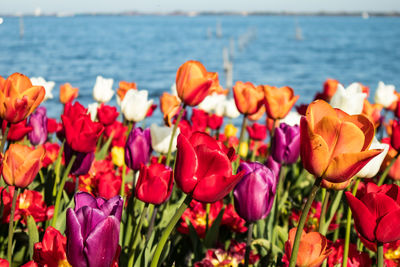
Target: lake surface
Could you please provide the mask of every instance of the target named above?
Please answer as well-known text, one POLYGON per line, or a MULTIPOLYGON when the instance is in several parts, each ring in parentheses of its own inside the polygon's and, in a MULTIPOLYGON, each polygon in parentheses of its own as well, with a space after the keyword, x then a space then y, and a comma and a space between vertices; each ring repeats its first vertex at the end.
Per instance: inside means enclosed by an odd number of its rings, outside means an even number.
MULTIPOLYGON (((291 86, 300 97, 299 104, 311 101, 316 91, 321 89, 326 78, 335 78, 345 85, 358 81, 370 87, 372 94, 380 80, 395 85, 400 90, 400 18, 390 17, 372 17, 365 19, 358 17, 230 16, 201 16, 197 17, 165 16, 78 16, 74 17, 27 17, 23 18, 24 30, 24 38, 20 38, 20 18, 4 18, 4 23, 0 25, 0 75, 6 77, 14 72, 20 72, 31 77, 40 76, 57 83, 53 91, 54 99, 46 101, 50 116, 55 117, 61 113, 61 106, 58 101, 59 85, 68 82, 80 89, 78 100, 84 104, 92 103, 92 89, 97 75, 115 79, 114 89, 120 80, 135 81, 140 89, 148 89, 151 97, 158 103, 158 97, 164 91, 169 91, 178 67, 187 60, 193 59, 200 60, 208 70, 219 72, 221 83, 225 84, 223 69, 223 47, 231 47, 233 56, 233 79, 277 86, 291 86), (221 37, 217 39, 216 32, 220 28, 221 37)), ((117 104, 114 98, 110 104, 117 104)), ((157 110, 156 118, 161 116, 157 110)))

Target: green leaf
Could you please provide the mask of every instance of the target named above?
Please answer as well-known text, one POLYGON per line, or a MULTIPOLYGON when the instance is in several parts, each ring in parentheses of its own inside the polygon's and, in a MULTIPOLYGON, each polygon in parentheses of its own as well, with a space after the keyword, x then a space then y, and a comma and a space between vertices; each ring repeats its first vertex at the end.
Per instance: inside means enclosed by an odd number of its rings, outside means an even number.
POLYGON ((99 151, 96 151, 95 155, 95 159, 98 160, 103 160, 107 156, 109 148, 111 144, 111 142, 113 138, 113 134, 111 134, 111 135, 104 145, 103 146, 99 151))
POLYGON ((270 241, 265 239, 257 239, 252 242, 252 246, 254 246, 258 245, 264 248, 269 251, 271 251, 273 255, 276 255, 282 253, 283 255, 283 253, 282 249, 275 245, 272 245, 270 241))
POLYGON ((222 208, 216 219, 214 221, 212 225, 207 232, 205 237, 204 244, 206 248, 212 248, 216 241, 218 237, 219 231, 220 226, 225 209, 226 208, 222 208))
POLYGON ((33 254, 34 244, 38 242, 39 242, 39 234, 37 228, 36 223, 34 219, 31 215, 28 215, 27 218, 27 223, 29 239, 29 248, 28 252, 30 259, 31 260, 32 260, 33 254))

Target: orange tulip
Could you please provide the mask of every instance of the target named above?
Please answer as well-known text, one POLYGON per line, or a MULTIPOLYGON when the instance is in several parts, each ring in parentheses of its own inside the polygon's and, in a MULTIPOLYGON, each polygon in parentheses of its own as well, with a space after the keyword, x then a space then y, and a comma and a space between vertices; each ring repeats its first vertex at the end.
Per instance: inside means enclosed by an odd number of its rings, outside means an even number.
POLYGON ((214 94, 214 93, 219 94, 228 95, 229 91, 228 89, 223 89, 219 82, 218 73, 214 72, 209 72, 208 75, 213 81, 213 82, 209 90, 209 95, 214 94))
POLYGON ((1 87, 2 82, 0 82, 0 116, 1 118, 6 120, 11 123, 17 123, 27 118, 40 104, 44 98, 45 94, 45 89, 41 86, 33 86, 29 78, 22 74, 18 73, 14 73, 6 79, 1 87))
POLYGON ((117 94, 121 101, 123 100, 128 90, 133 89, 137 89, 137 86, 135 82, 120 81, 119 84, 119 88, 117 90, 117 94))
MULTIPOLYGON (((313 267, 320 266, 325 259, 332 253, 332 248, 328 249, 328 242, 326 237, 317 232, 312 232, 306 233, 303 229, 302 233, 297 257, 296 266, 305 267, 313 267)), ((297 228, 292 228, 289 232, 289 236, 288 240, 285 245, 285 252, 289 260, 290 259, 297 228)))
POLYGON ((212 73, 208 73, 204 66, 200 62, 196 61, 188 61, 181 65, 178 70, 176 77, 176 85, 177 93, 182 102, 190 106, 196 106, 207 96, 216 76, 216 75, 212 73))
POLYGON ((66 83, 60 86, 60 102, 64 104, 71 102, 76 98, 78 97, 78 93, 79 89, 77 88, 73 88, 70 83, 66 83))
POLYGON ((264 85, 263 87, 265 95, 265 101, 266 111, 269 117, 275 120, 279 119, 283 119, 289 112, 297 100, 298 100, 299 96, 295 96, 292 88, 286 86, 286 87, 277 88, 272 86, 264 85))
POLYGON ((329 104, 322 100, 316 100, 309 105, 307 109, 306 116, 301 118, 300 127, 301 153, 301 158, 305 169, 317 177, 321 177, 332 183, 342 183, 349 179, 357 173, 374 157, 383 151, 376 149, 368 150, 374 136, 374 125, 368 118, 363 115, 349 115, 341 110, 332 108, 329 104))
POLYGON ((382 108, 383 110, 383 105, 379 104, 372 104, 366 99, 365 98, 364 103, 362 113, 363 114, 369 118, 374 124, 375 128, 377 128, 380 124, 381 114, 382 108))
POLYGON ((256 87, 250 82, 244 83, 240 81, 237 81, 233 88, 234 97, 236 106, 241 113, 247 115, 252 115, 258 112, 262 106, 264 101, 264 93, 261 85, 256 87))
POLYGON ((266 108, 265 110, 265 105, 262 105, 257 112, 253 114, 248 117, 251 121, 257 121, 265 114, 266 108))
POLYGON ((340 82, 334 79, 327 79, 324 83, 323 88, 324 86, 324 96, 326 96, 326 101, 330 101, 330 100, 336 92, 339 83, 340 82))
POLYGON ((1 76, 0 77, 0 88, 4 88, 3 87, 5 83, 5 79, 1 76))
POLYGON ((164 92, 160 98, 160 108, 162 112, 164 115, 164 121, 166 125, 171 126, 172 124, 171 120, 173 116, 175 116, 179 111, 180 101, 178 97, 174 95, 172 95, 166 92, 164 92))
POLYGON ((31 148, 27 146, 19 144, 11 144, 9 148, 6 152, 4 157, 2 174, 5 181, 8 185, 17 187, 24 188, 31 184, 37 174, 42 166, 41 162, 45 155, 45 149, 41 146, 36 149, 31 148))

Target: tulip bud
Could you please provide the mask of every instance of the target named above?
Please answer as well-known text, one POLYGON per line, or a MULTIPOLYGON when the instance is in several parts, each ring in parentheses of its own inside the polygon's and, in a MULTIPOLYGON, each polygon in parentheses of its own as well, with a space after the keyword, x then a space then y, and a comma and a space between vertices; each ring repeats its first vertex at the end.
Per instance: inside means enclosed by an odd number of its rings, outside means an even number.
POLYGON ((66 143, 64 147, 65 164, 68 165, 71 159, 73 154, 75 154, 76 158, 71 168, 70 173, 74 175, 84 175, 88 173, 90 169, 94 159, 94 152, 81 152, 75 151, 70 147, 68 143, 66 143))
POLYGON ((74 88, 68 83, 67 83, 60 86, 60 92, 59 99, 61 103, 65 104, 71 102, 78 97, 79 88, 74 88))
POLYGON ((246 128, 249 134, 249 137, 254 140, 259 141, 261 141, 265 139, 267 135, 267 127, 264 125, 257 123, 253 123, 252 126, 247 126, 246 128))
POLYGON ((146 164, 149 160, 151 152, 151 148, 152 138, 150 132, 151 130, 148 128, 144 130, 140 128, 134 128, 131 132, 125 145, 125 162, 128 167, 134 170, 139 170, 141 164, 146 164))
POLYGON ((376 104, 380 104, 385 108, 389 108, 393 103, 398 101, 398 97, 396 94, 394 85, 385 85, 381 80, 378 84, 374 98, 376 104))
POLYGON ((121 167, 123 166, 125 162, 124 153, 125 151, 123 147, 115 146, 113 146, 111 150, 111 155, 113 164, 119 167, 121 167))
POLYGON ((28 126, 29 125, 34 129, 28 133, 28 137, 30 141, 33 145, 40 145, 45 143, 47 139, 47 123, 46 108, 44 107, 40 107, 36 109, 36 110, 30 117, 28 126))
POLYGON ((232 124, 227 124, 225 127, 224 133, 227 138, 234 136, 236 136, 238 129, 232 124))
POLYGON ((279 127, 275 129, 275 133, 272 145, 271 154, 276 161, 282 164, 292 164, 296 162, 299 156, 300 152, 300 131, 299 126, 290 126, 282 122, 279 127))
POLYGON ((264 102, 264 93, 262 87, 260 86, 255 87, 252 83, 248 82, 244 83, 238 80, 233 88, 234 98, 236 106, 240 113, 248 115, 254 114, 260 109, 264 102))
POLYGON ((9 186, 16 186, 22 188, 24 188, 31 184, 39 171, 41 167, 41 162, 44 157, 45 152, 44 148, 40 146, 36 149, 31 148, 27 146, 19 144, 11 144, 9 148, 6 152, 3 161, 3 168, 2 172, 4 180, 9 186))
POLYGON ((103 124, 105 126, 112 124, 117 118, 119 114, 119 112, 117 112, 117 108, 115 107, 102 104, 101 104, 99 108, 97 110, 97 116, 99 120, 99 122, 103 124))
POLYGON ((362 86, 358 83, 353 83, 345 89, 340 83, 337 87, 337 90, 330 101, 331 106, 335 108, 339 108, 350 115, 361 114, 362 110, 363 110, 364 100, 368 95, 362 91, 362 86))
MULTIPOLYGON (((159 126, 156 124, 152 124, 150 127, 151 139, 151 143, 153 150, 159 153, 166 154, 168 153, 169 143, 171 138, 172 132, 172 128, 164 126, 159 126)), ((177 136, 181 133, 179 129, 177 129, 173 141, 171 151, 172 152, 176 151, 177 140, 177 136)))
POLYGON ((44 101, 46 101, 48 99, 52 99, 53 97, 52 91, 55 85, 55 82, 53 81, 47 81, 42 77, 32 77, 30 79, 33 86, 43 86, 45 90, 45 94, 43 102, 44 101))
POLYGON ((114 91, 112 88, 113 82, 113 78, 107 79, 101 76, 97 76, 95 86, 94 84, 93 92, 93 96, 96 101, 101 103, 105 103, 111 100, 112 96, 114 95, 114 91))
POLYGON ((244 171, 244 176, 240 182, 236 186, 233 192, 235 204, 235 209, 239 215, 241 217, 247 221, 252 222, 265 218, 269 213, 272 207, 274 201, 276 189, 276 181, 274 173, 264 165, 257 162, 248 163, 246 162, 242 162, 239 167, 238 172, 244 171))
POLYGON ((167 167, 162 164, 158 163, 153 164, 148 166, 142 164, 140 168, 140 172, 138 180, 135 188, 136 190, 135 196, 140 200, 146 203, 150 203, 156 205, 162 204, 168 199, 171 194, 173 186, 173 173, 171 168, 167 167))

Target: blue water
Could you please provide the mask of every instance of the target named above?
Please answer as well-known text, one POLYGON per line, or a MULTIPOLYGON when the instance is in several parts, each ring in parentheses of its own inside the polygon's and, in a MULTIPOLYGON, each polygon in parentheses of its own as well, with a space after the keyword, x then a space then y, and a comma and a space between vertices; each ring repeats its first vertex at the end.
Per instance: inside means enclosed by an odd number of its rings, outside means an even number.
MULTIPOLYGON (((234 80, 250 81, 256 84, 267 84, 279 86, 291 86, 300 97, 299 103, 311 101, 316 91, 320 90, 325 79, 330 77, 335 78, 345 85, 358 81, 370 87, 373 94, 379 80, 396 85, 400 90, 400 18, 384 17, 375 17, 365 20, 360 17, 346 17, 230 16, 172 17, 136 16, 131 17, 117 16, 79 16, 62 18, 52 17, 24 17, 24 38, 19 38, 19 18, 6 18, 0 29, 0 75, 6 77, 14 72, 20 72, 30 76, 42 76, 49 80, 55 81, 54 98, 45 103, 53 117, 60 115, 61 107, 58 102, 58 86, 66 82, 80 88, 78 100, 85 104, 93 102, 92 89, 97 75, 115 79, 114 88, 119 80, 135 81, 140 89, 148 89, 151 97, 158 103, 157 97, 164 91, 168 90, 174 81, 177 68, 185 61, 191 59, 201 60, 208 70, 219 72, 222 85, 224 83, 222 51, 224 46, 229 47, 232 39, 234 44, 234 80), (244 48, 239 47, 239 38, 251 32, 255 32, 255 38, 251 39, 244 48), (298 41, 295 37, 296 23, 301 29, 304 40, 298 41), (221 24, 222 38, 215 38, 216 24, 221 24), (211 39, 208 32, 212 33, 211 39)), ((158 110, 156 117, 161 115, 158 110)), ((116 103, 114 98, 111 104, 116 103)))

